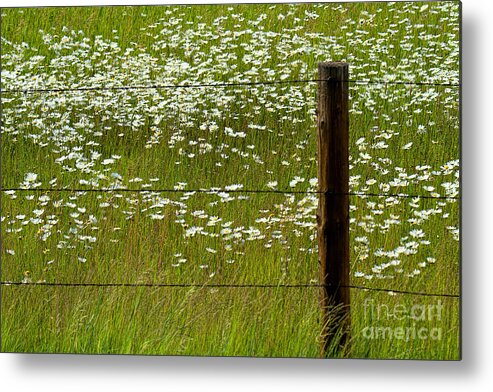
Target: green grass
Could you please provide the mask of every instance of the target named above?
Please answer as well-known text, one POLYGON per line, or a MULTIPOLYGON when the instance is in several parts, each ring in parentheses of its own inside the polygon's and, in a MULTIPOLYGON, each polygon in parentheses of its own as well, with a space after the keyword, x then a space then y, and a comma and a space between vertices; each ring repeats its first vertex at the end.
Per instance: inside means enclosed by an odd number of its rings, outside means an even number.
MULTIPOLYGON (((274 285, 308 284, 318 281, 315 220, 316 195, 252 193, 231 193, 228 201, 215 194, 39 191, 28 190, 11 195, 2 193, 2 281, 64 283, 193 284, 197 287, 93 287, 1 285, 2 352, 41 352, 219 356, 318 357, 321 330, 317 287, 209 288, 205 284, 274 285), (207 234, 185 235, 192 227, 203 227, 207 234), (43 223, 24 222, 41 216, 43 223), (259 234, 247 234, 251 227, 260 229, 259 234), (215 216, 220 222, 206 225, 215 216)), ((168 18, 166 6, 2 9, 2 37, 14 44, 4 43, 3 70, 14 71, 37 55, 45 56, 8 80, 29 86, 23 76, 42 75, 39 86, 93 82, 95 75, 109 73, 117 85, 144 85, 166 73, 176 84, 184 80, 227 81, 256 69, 250 80, 278 80, 289 69, 289 79, 315 78, 318 61, 347 60, 353 80, 394 78, 398 80, 453 82, 457 73, 458 21, 444 3, 437 2, 422 10, 422 3, 368 3, 313 5, 254 5, 173 7, 172 14, 178 21, 157 46, 160 27, 148 27, 168 18), (54 35, 53 43, 71 31, 83 30, 89 47, 87 68, 72 59, 58 71, 52 63, 70 55, 72 48, 50 49, 38 30, 54 35), (118 55, 96 55, 97 36, 119 43, 118 55), (203 73, 164 70, 171 60, 184 60, 203 73), (184 49, 188 30, 203 29, 203 40, 193 35, 194 51, 184 49), (136 50, 125 59, 151 58, 129 67, 119 56, 130 48, 136 50), (247 33, 227 42, 230 34, 250 29, 247 33), (175 47, 167 43, 175 36, 182 41, 175 47), (319 19, 310 19, 305 12, 319 12, 319 19), (260 31, 286 34, 280 35, 253 35, 260 31), (21 41, 30 44, 26 50, 15 47, 21 41), (257 25, 253 22, 264 12, 267 17, 257 25), (222 65, 221 55, 235 56, 222 65), (212 67, 199 65, 211 57, 212 67), (228 17, 209 29, 220 16, 228 17), (142 74, 151 61, 150 74, 142 74)), ((150 189, 171 189, 183 181, 189 190, 242 184, 244 189, 269 189, 268 182, 277 181, 277 189, 289 190, 295 176, 306 179, 295 190, 315 190, 307 181, 317 176, 315 112, 316 84, 224 89, 136 91, 117 93, 84 92, 79 103, 77 93, 18 94, 2 98, 4 126, 1 149, 2 187, 17 188, 31 172, 44 187, 98 189, 116 184, 137 190, 152 182, 150 189), (96 151, 103 157, 86 170, 76 166, 96 151), (66 139, 54 137, 64 126, 76 129, 66 139), (245 137, 232 137, 227 129, 245 132, 245 137), (59 161, 71 151, 83 157, 59 161), (148 148, 149 139, 159 131, 157 142, 148 148), (169 143, 172 134, 180 136, 172 149, 169 143), (143 114, 142 122, 132 126, 137 114, 143 114), (116 156, 109 166, 101 161, 116 156), (156 113, 165 118, 156 125, 156 113)), ((456 183, 458 168, 449 162, 459 159, 458 90, 440 86, 350 85, 350 119, 351 191, 446 195, 443 184, 456 183), (392 185, 397 177, 407 181, 405 185, 392 185)), ((459 206, 456 200, 351 197, 351 279, 353 284, 415 292, 457 294, 459 290, 459 243, 453 230, 459 227, 459 206), (375 254, 378 249, 387 252, 400 248, 410 249, 393 257, 375 254), (374 269, 397 257, 399 265, 374 269), (410 234, 413 228, 423 230, 424 238, 410 234), (429 240, 412 251, 412 241, 429 240)), ((345 355, 354 358, 460 359, 460 315, 458 299, 386 293, 351 289, 351 343, 345 355), (409 311, 441 307, 439 315, 409 318, 409 311), (369 337, 367 327, 382 327, 383 336, 369 337), (416 331, 439 333, 439 338, 412 336, 416 331), (408 340, 394 334, 401 329, 412 335, 408 340)), ((328 357, 343 356, 333 348, 328 357)), ((10 87, 2 76, 2 89, 10 87)))

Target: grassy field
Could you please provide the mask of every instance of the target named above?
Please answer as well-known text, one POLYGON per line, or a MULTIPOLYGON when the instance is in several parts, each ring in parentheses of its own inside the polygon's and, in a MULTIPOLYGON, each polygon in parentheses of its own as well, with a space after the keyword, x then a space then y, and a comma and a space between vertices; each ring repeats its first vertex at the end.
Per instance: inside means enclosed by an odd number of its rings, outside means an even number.
MULTIPOLYGON (((350 191, 385 196, 351 196, 351 280, 354 285, 416 292, 458 294, 460 279, 459 226, 459 88, 446 85, 459 83, 459 2, 397 3, 336 3, 277 5, 102 7, 2 9, 2 51, 1 236, 1 350, 9 352, 57 352, 130 354, 318 357, 321 328, 317 287, 282 287, 318 283, 316 232, 317 187, 316 126, 315 122, 316 83, 288 81, 317 79, 317 62, 343 59, 350 64, 350 80, 428 83, 417 85, 350 83, 350 191), (287 83, 213 87, 144 88, 157 85, 243 83, 280 80, 287 83), (117 283, 197 285, 193 287, 97 287, 117 283), (96 284, 92 286, 11 285, 15 282, 96 284), (203 287, 207 285, 263 285, 280 287, 203 287), (443 198, 395 198, 397 193, 443 198), (244 190, 281 191, 277 193, 251 193, 244 190), (67 90, 71 91, 17 92, 21 90, 67 90)), ((345 356, 361 358, 459 359, 460 353, 459 298, 422 296, 352 289, 351 347, 345 356)), ((329 356, 342 356, 334 350, 329 356)))

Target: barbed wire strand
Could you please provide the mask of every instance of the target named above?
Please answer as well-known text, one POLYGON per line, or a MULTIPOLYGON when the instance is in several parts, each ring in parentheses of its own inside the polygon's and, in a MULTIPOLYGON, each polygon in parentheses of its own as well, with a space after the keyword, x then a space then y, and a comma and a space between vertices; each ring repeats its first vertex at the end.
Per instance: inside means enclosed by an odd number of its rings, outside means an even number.
MULTIPOLYGON (((105 284, 93 283, 65 283, 43 282, 15 282, 1 281, 0 285, 9 286, 49 286, 72 287, 157 287, 180 288, 269 288, 320 288, 327 287, 327 285, 317 284, 220 284, 206 283, 202 284, 188 283, 164 284, 166 283, 109 283, 105 284)), ((381 288, 377 288, 353 285, 341 285, 340 288, 348 288, 368 291, 385 292, 391 294, 404 294, 420 296, 447 297, 456 298, 460 298, 460 295, 455 294, 416 292, 401 290, 381 288)))
POLYGON ((142 86, 112 86, 90 87, 57 88, 25 89, 14 89, 4 90, 0 89, 0 94, 25 93, 69 92, 98 91, 138 90, 164 89, 197 88, 247 87, 265 85, 292 84, 314 83, 323 82, 333 82, 357 84, 362 85, 366 84, 389 85, 428 86, 453 87, 461 87, 461 84, 449 83, 420 82, 404 81, 365 80, 353 80, 339 81, 328 79, 296 79, 294 80, 279 80, 269 81, 247 82, 196 83, 188 84, 169 84, 142 86))
POLYGON ((114 193, 122 192, 149 193, 205 193, 209 194, 226 193, 241 193, 280 194, 322 194, 330 196, 353 196, 384 197, 432 199, 445 200, 451 199, 456 200, 461 198, 457 196, 444 196, 397 194, 393 194, 357 192, 341 192, 319 191, 271 190, 248 190, 236 189, 232 190, 212 188, 210 189, 172 189, 168 188, 160 189, 151 189, 139 188, 135 189, 123 188, 109 188, 95 189, 73 188, 2 188, 0 191, 9 192, 61 192, 84 193, 82 192, 114 193))

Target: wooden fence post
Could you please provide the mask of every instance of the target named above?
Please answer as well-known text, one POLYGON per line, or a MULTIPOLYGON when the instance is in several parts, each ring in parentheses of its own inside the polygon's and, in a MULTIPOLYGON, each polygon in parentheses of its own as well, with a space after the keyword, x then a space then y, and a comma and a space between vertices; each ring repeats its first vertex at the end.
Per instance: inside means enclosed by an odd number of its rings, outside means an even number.
POLYGON ((326 358, 330 348, 340 350, 345 347, 349 337, 350 329, 349 251, 349 129, 348 106, 348 81, 349 71, 347 62, 323 62, 318 65, 319 76, 318 89, 317 127, 319 201, 317 214, 318 246, 321 291, 320 300, 322 315, 321 356, 326 358))

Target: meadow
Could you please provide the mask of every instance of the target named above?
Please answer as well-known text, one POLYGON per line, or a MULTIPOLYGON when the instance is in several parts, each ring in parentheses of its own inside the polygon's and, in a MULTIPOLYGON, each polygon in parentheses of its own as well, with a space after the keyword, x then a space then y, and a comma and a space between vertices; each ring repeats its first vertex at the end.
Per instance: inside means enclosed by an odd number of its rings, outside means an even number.
MULTIPOLYGON (((416 292, 459 294, 460 284, 460 176, 459 47, 459 2, 419 2, 105 7, 22 8, 1 10, 1 187, 1 351, 26 352, 289 357, 318 357, 321 330, 318 287, 284 287, 318 283, 316 232, 317 184, 316 128, 316 83, 295 81, 316 79, 318 61, 344 60, 350 64, 350 86, 350 191, 383 196, 350 196, 351 281, 354 285, 416 292), (46 286, 27 283, 75 283, 95 286, 46 286), (205 287, 209 285, 264 285, 269 287, 205 287), (103 286, 121 283, 150 285, 133 287, 103 286), (284 83, 239 85, 271 80, 284 83), (158 287, 151 284, 176 284, 184 287, 158 287), (396 194, 431 197, 398 198, 396 194), (209 86, 220 83, 238 84, 230 86, 209 86), (413 82, 409 85, 382 83, 413 82)), ((352 325, 349 358, 459 359, 460 355, 460 299, 422 296, 354 289, 351 293, 352 325), (440 331, 440 338, 369 337, 367 326, 440 331), (433 308, 440 305, 440 317, 397 317, 391 309, 433 308)), ((344 355, 335 350, 328 356, 344 355)))

